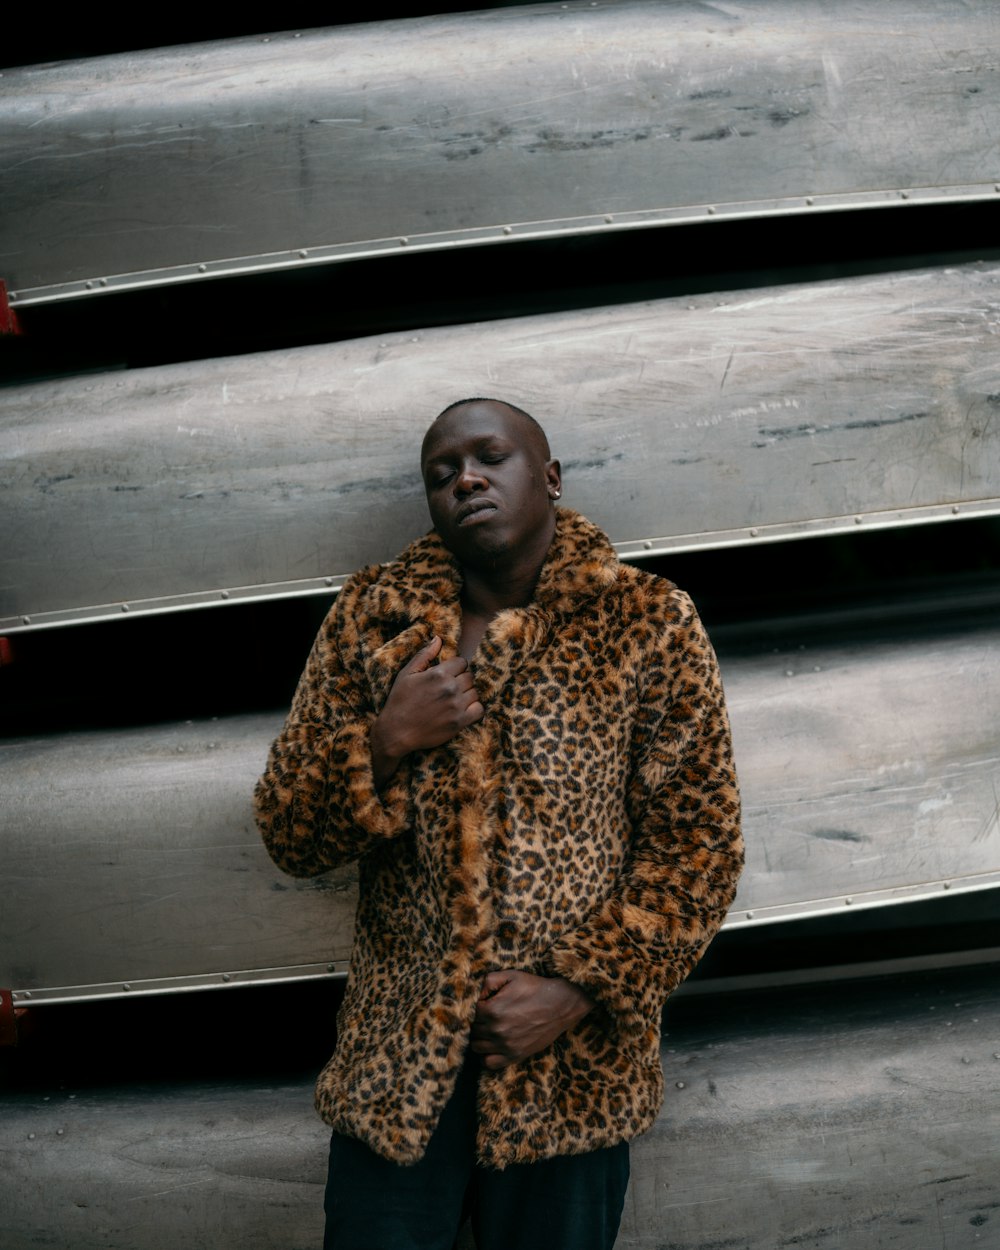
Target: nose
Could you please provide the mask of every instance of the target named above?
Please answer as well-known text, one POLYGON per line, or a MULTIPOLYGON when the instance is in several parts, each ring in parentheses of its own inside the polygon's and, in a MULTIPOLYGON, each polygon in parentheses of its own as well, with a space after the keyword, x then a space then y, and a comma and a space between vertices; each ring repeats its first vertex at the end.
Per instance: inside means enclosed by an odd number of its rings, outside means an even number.
POLYGON ((465 495, 487 488, 488 483, 479 466, 470 462, 463 464, 456 476, 454 483, 454 490, 457 495, 465 495))

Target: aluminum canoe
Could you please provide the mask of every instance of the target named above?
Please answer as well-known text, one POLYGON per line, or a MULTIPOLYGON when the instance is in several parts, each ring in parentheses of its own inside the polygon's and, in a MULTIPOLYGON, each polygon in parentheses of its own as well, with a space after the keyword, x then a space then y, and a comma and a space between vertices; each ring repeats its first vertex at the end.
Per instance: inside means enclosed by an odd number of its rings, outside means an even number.
MULTIPOLYGON (((7 741, 0 752, 5 819, 0 851, 0 873, 9 887, 0 918, 0 985, 39 1002, 333 974, 345 970, 352 939, 355 879, 351 868, 309 882, 285 878, 268 862, 253 825, 249 796, 281 716, 256 715, 138 730, 116 730, 7 741)), ((948 626, 933 637, 837 645, 807 642, 788 651, 733 656, 724 667, 745 805, 748 867, 727 925, 740 927, 932 898, 945 891, 1000 890, 999 761, 996 733, 1000 704, 1000 629, 948 626)))
POLYGON ((626 558, 1000 512, 1000 355, 997 351, 1000 268, 975 265, 647 303, 383 336, 329 345, 36 383, 0 391, 0 506, 6 517, 0 564, 0 628, 6 632, 147 611, 164 611, 274 596, 328 592, 361 564, 389 559, 429 524, 414 459, 432 414, 462 395, 499 395, 532 410, 547 428, 566 477, 565 500, 603 526, 626 558))
MULTIPOLYGON (((662 1052, 667 1097, 655 1125, 632 1147, 632 1176, 617 1250, 768 1250, 790 1245, 809 1250, 984 1250, 995 1244, 997 1143, 1000 1133, 995 1057, 1000 1021, 995 965, 815 988, 681 999, 668 1006, 662 1052)), ((130 1052, 100 1021, 86 1020, 127 1071, 98 1058, 81 1074, 77 1046, 68 1041, 53 1057, 50 1071, 6 1094, 0 1132, 6 1182, 0 1193, 5 1250, 35 1250, 40 1244, 88 1250, 171 1250, 180 1244, 260 1250, 321 1245, 329 1130, 310 1111, 313 1082, 301 1057, 303 1035, 325 1057, 331 1043, 312 1014, 279 1021, 255 1018, 228 993, 215 1007, 160 1009, 129 1029, 130 1052), (235 1054, 263 1054, 262 1033, 272 1050, 251 1074, 219 1079, 220 1033, 235 1054), (190 1076, 191 1053, 203 1054, 205 1033, 215 1041, 206 1075, 190 1076), (155 1039, 164 1036, 181 1044, 157 1054, 155 1039), (282 1035, 299 1038, 299 1049, 282 1044, 282 1035), (178 1077, 177 1049, 188 1065, 178 1077)))
POLYGON ((398 253, 730 218, 996 198, 1000 167, 995 121, 1000 112, 1000 12, 991 0, 880 0, 880 4, 747 0, 734 4, 587 0, 240 39, 7 71, 0 80, 0 147, 3 157, 0 275, 20 305, 241 273, 398 253))

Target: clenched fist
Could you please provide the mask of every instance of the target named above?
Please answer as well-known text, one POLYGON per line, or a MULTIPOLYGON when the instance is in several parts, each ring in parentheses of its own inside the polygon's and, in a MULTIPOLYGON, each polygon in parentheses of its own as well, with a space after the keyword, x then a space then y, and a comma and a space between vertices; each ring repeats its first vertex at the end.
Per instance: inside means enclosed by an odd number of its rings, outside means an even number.
POLYGON ((428 749, 443 744, 484 715, 467 661, 459 655, 435 664, 442 645, 441 639, 435 635, 397 674, 385 704, 374 724, 371 735, 373 769, 376 785, 380 790, 394 773, 404 757, 414 751, 428 749))
POLYGON ((581 989, 563 978, 540 976, 521 970, 491 971, 485 978, 471 1032, 470 1049, 483 1057, 484 1067, 497 1069, 519 1061, 546 1048, 558 1037, 585 1017, 594 1007, 594 1001, 581 989))

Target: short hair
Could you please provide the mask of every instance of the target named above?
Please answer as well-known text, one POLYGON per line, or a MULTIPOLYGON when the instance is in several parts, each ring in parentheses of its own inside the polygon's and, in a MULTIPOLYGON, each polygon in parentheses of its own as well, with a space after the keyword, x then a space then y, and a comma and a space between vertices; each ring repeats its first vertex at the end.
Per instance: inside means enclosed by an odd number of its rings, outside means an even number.
POLYGON ((465 406, 480 403, 490 403, 502 405, 528 421, 540 437, 546 461, 551 459, 551 452, 547 436, 541 424, 530 413, 508 401, 491 397, 476 396, 458 400, 445 407, 437 416, 431 424, 431 428, 442 418, 453 410, 465 406))

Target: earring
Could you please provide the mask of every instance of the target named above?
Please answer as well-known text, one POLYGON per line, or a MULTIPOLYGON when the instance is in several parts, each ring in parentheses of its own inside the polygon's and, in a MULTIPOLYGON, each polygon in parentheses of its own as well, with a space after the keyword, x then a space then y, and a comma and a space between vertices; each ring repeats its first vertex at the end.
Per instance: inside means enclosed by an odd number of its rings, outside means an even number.
POLYGON ((551 497, 555 500, 561 498, 561 490, 558 489, 551 492, 551 497))

